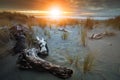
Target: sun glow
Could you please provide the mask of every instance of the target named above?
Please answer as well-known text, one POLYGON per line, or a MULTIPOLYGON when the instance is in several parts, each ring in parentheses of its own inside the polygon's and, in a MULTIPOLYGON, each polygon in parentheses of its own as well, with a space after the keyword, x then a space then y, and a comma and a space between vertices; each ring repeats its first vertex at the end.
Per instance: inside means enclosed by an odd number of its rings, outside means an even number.
POLYGON ((49 17, 52 19, 60 19, 60 18, 62 15, 62 11, 58 8, 54 8, 50 10, 49 13, 49 17))

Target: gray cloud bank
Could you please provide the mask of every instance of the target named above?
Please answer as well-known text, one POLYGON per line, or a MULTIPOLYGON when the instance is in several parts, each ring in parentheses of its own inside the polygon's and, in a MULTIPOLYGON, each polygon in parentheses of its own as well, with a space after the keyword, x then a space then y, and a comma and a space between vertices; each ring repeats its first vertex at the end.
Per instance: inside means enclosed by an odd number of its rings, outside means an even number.
POLYGON ((74 15, 80 16, 79 15, 84 12, 87 13, 91 13, 92 15, 92 12, 94 16, 113 16, 120 15, 120 0, 0 0, 0 10, 38 10, 36 9, 42 10, 44 9, 44 5, 47 5, 49 3, 56 1, 56 2, 59 1, 66 3, 69 3, 69 7, 68 5, 67 7, 73 8, 72 9, 75 13, 74 15))

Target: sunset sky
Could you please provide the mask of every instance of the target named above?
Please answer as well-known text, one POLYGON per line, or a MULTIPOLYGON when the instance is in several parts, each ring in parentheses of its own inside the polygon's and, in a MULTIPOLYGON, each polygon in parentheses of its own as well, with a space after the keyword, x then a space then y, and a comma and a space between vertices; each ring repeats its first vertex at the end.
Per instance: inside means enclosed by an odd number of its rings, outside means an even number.
POLYGON ((39 15, 41 15, 47 11, 51 8, 53 7, 57 7, 61 9, 62 11, 67 12, 70 14, 68 15, 79 16, 113 16, 120 15, 120 0, 0 0, 0 8, 1 12, 3 10, 20 11, 25 12, 31 14, 37 13, 38 11, 39 15))

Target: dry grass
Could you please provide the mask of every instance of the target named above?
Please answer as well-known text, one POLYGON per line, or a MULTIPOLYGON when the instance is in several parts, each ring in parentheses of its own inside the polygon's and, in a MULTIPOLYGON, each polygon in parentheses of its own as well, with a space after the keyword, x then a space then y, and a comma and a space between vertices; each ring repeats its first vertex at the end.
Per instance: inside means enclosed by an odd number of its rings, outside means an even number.
POLYGON ((86 46, 86 44, 87 32, 83 27, 81 30, 81 42, 84 47, 86 46))
POLYGON ((106 20, 105 23, 108 25, 106 26, 111 26, 115 29, 116 29, 120 30, 120 16, 117 16, 117 17, 106 20))
POLYGON ((67 53, 65 54, 64 55, 70 65, 74 63, 74 56, 71 56, 71 55, 67 53))
POLYGON ((79 59, 80 61, 80 56, 78 54, 75 58, 74 62, 74 66, 77 68, 80 68, 80 63, 79 59))
POLYGON ((27 25, 31 24, 34 24, 36 22, 34 17, 32 16, 28 16, 20 13, 12 12, 0 12, 0 26, 6 26, 10 27, 12 25, 16 23, 19 24, 29 24, 27 25))
POLYGON ((1 27, 6 26, 11 27, 12 25, 12 23, 7 19, 1 19, 0 21, 0 25, 1 27))
POLYGON ((87 18, 84 23, 84 27, 88 29, 93 29, 93 27, 95 22, 96 21, 90 18, 87 18))
POLYGON ((104 35, 109 37, 110 36, 115 36, 116 35, 115 32, 107 31, 106 32, 105 30, 104 35))
POLYGON ((12 40, 10 38, 10 33, 8 29, 9 28, 6 28, 2 27, 5 29, 0 29, 0 58, 2 58, 8 55, 9 54, 9 50, 12 49, 13 45, 12 40))
POLYGON ((94 56, 92 53, 89 53, 85 58, 83 64, 83 72, 84 74, 88 72, 92 69, 94 62, 95 57, 94 56))
POLYGON ((84 59, 83 61, 82 58, 81 59, 80 54, 76 54, 74 57, 74 55, 70 55, 67 51, 64 55, 66 60, 67 60, 70 65, 70 66, 74 71, 74 73, 72 79, 75 80, 79 80, 79 79, 81 80, 85 80, 86 77, 86 73, 94 71, 95 65, 95 54, 94 53, 96 52, 92 53, 94 52, 89 52, 84 59))
POLYGON ((67 53, 64 55, 69 64, 74 66, 75 68, 79 69, 80 67, 80 57, 81 56, 77 55, 74 56, 67 53))
POLYGON ((35 40, 35 31, 33 29, 32 25, 28 25, 28 31, 30 31, 26 33, 26 44, 28 48, 29 46, 29 48, 33 46, 34 46, 35 40))
POLYGON ((9 42, 10 38, 9 32, 10 33, 8 29, 6 28, 4 29, 0 29, 0 46, 2 46, 7 43, 9 42))
POLYGON ((32 36, 31 35, 27 35, 26 38, 27 42, 26 40, 27 44, 27 47, 32 47, 34 43, 34 40, 32 36))
POLYGON ((50 31, 45 29, 44 31, 44 35, 48 37, 48 38, 52 38, 51 37, 50 31))
POLYGON ((69 36, 69 33, 67 32, 63 32, 62 36, 60 37, 64 40, 67 40, 69 36))

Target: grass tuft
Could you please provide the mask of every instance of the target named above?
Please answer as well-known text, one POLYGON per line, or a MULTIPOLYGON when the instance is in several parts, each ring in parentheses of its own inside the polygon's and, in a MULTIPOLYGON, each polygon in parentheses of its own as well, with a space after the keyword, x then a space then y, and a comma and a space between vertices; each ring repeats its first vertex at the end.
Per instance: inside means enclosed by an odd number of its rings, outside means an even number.
POLYGON ((67 32, 63 32, 62 36, 60 37, 64 40, 67 40, 69 36, 69 33, 67 32))
POLYGON ((92 18, 87 18, 85 22, 84 23, 84 27, 88 29, 93 29, 93 25, 94 27, 95 20, 91 19, 92 18))
POLYGON ((80 63, 79 59, 80 61, 80 56, 78 54, 75 58, 74 62, 74 66, 77 68, 80 68, 80 63))
POLYGON ((87 32, 83 27, 81 30, 81 42, 84 47, 86 46, 86 44, 87 32))
POLYGON ((80 63, 79 59, 80 61, 80 57, 81 56, 77 55, 74 56, 67 53, 66 55, 65 53, 65 57, 70 65, 72 65, 76 68, 78 68, 76 69, 80 68, 80 63))
POLYGON ((27 47, 29 47, 29 48, 33 46, 34 45, 35 37, 35 33, 32 27, 33 26, 27 26, 29 27, 29 31, 30 32, 26 33, 26 37, 27 47))
POLYGON ((74 63, 74 57, 69 54, 65 54, 65 57, 70 65, 74 63))
POLYGON ((83 72, 84 74, 88 72, 92 69, 94 61, 94 57, 93 54, 89 53, 85 58, 83 64, 83 72))
POLYGON ((44 31, 44 35, 48 37, 50 40, 51 36, 50 31, 45 29, 44 31))
POLYGON ((8 43, 10 39, 10 34, 9 36, 10 33, 8 29, 7 28, 5 29, 0 29, 0 46, 2 46, 7 43, 8 43))

